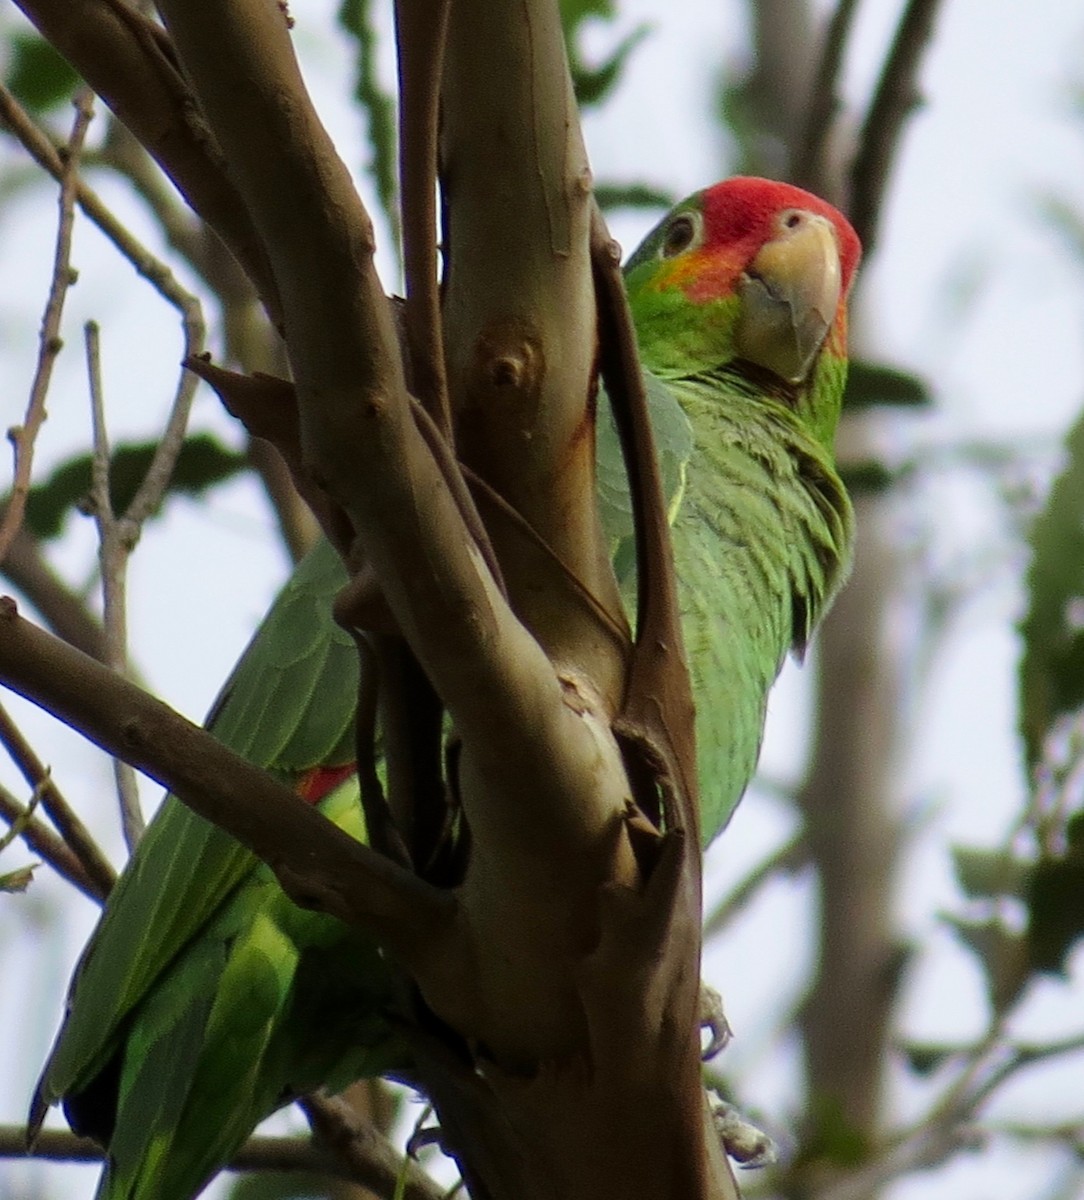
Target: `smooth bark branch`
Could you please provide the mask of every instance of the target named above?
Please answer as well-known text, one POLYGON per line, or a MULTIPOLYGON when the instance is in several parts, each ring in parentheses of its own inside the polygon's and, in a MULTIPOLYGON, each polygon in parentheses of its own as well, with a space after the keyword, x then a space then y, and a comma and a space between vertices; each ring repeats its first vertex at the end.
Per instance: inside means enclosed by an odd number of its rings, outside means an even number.
POLYGON ((400 73, 400 191, 402 196, 404 268, 406 283, 405 325, 414 388, 445 439, 452 443, 453 437, 441 318, 437 263, 438 238, 436 196, 439 100, 450 0, 400 0, 395 6, 400 73))
MULTIPOLYGON (((594 416, 590 400, 594 383, 596 312, 588 249, 591 211, 591 179, 567 67, 557 4, 455 0, 448 36, 441 99, 441 178, 446 211, 444 303, 450 383, 460 459, 513 506, 611 614, 625 621, 607 550, 599 534, 594 502, 594 416)), ((624 687, 625 662, 609 637, 583 607, 570 603, 567 578, 514 527, 496 524, 491 528, 516 610, 555 660, 587 673, 613 712, 624 687)))
POLYGON ((858 150, 851 168, 848 215, 861 241, 867 258, 872 254, 879 230, 880 210, 905 123, 921 101, 916 82, 925 52, 932 39, 934 23, 942 0, 908 0, 880 76, 874 96, 861 131, 858 150))
MULTIPOLYGON (((597 781, 603 733, 566 704, 566 691, 540 647, 509 610, 465 525, 447 481, 414 421, 388 305, 374 270, 371 223, 304 89, 280 7, 271 0, 240 0, 228 5, 201 5, 169 0, 161 5, 187 72, 273 258, 300 406, 302 450, 309 467, 349 516, 397 622, 453 718, 465 745, 473 748, 477 768, 516 798, 508 802, 550 813, 560 796, 575 796, 575 829, 586 824, 580 813, 587 780, 597 781)), ((604 771, 600 806, 610 830, 623 802, 624 780, 604 771)), ((598 818, 588 836, 598 837, 598 818)))
POLYGON ((200 116, 163 30, 123 0, 16 0, 26 15, 98 94, 160 164, 194 210, 217 232, 256 286, 273 319, 277 318, 278 302, 268 260, 243 203, 224 168, 222 154, 200 116))
POLYGON ((287 894, 304 907, 317 908, 365 930, 408 965, 418 962, 447 928, 454 914, 455 900, 400 869, 338 829, 286 787, 231 752, 209 734, 113 672, 18 616, 13 600, 0 597, 0 682, 70 725, 107 752, 123 758, 171 790, 200 816, 221 826, 271 866, 287 894))
POLYGON ((42 553, 36 538, 23 527, 16 535, 0 568, 0 573, 23 594, 56 634, 91 657, 104 661, 106 651, 104 631, 100 621, 84 602, 54 570, 42 553))

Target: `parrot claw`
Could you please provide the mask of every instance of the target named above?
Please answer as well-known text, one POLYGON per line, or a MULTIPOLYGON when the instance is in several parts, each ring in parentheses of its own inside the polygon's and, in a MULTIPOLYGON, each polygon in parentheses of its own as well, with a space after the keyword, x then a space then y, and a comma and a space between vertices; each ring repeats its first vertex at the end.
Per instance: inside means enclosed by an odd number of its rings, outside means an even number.
POLYGON ((752 1123, 735 1107, 716 1093, 709 1092, 709 1102, 714 1128, 723 1150, 743 1168, 761 1168, 777 1161, 778 1153, 776 1144, 768 1134, 752 1123))
POLYGON ((701 981, 699 1023, 702 1030, 707 1030, 709 1037, 707 1044, 702 1050, 700 1058, 704 1061, 711 1060, 727 1046, 732 1038, 733 1032, 725 1015, 721 996, 718 991, 701 981))

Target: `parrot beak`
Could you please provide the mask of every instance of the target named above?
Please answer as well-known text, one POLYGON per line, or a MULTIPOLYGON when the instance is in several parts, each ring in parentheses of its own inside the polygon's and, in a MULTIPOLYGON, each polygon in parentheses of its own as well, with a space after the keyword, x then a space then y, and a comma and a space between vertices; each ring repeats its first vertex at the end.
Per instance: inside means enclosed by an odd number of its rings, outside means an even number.
POLYGON ((789 209, 779 215, 776 235, 762 246, 743 274, 739 287, 742 309, 735 335, 735 348, 740 357, 770 371, 792 385, 804 382, 836 316, 842 288, 840 258, 834 229, 826 217, 801 209, 789 209))

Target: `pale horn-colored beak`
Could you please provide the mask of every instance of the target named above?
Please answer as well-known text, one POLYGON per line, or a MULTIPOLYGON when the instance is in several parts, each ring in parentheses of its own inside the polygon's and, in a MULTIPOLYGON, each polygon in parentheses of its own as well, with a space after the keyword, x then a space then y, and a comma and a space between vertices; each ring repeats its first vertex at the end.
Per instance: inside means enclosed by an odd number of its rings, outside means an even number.
POLYGON ((777 235, 764 244, 747 268, 739 285, 742 309, 734 337, 737 356, 765 368, 791 384, 804 382, 835 318, 842 287, 840 258, 835 231, 828 218, 802 209, 789 209, 779 215, 777 235))

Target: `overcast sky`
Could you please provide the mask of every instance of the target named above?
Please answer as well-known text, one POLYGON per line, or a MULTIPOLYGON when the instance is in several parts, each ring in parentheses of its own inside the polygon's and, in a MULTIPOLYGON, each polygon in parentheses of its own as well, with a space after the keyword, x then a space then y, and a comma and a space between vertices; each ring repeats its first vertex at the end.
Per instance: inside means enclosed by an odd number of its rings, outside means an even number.
MULTIPOLYGON (((918 372, 935 383, 939 411, 933 417, 886 422, 881 438, 891 456, 928 455, 968 438, 1039 448, 1039 461, 1053 466, 1056 442, 1084 398, 1084 270, 1039 217, 1040 199, 1055 194, 1084 213, 1084 122, 1073 106, 1084 79, 1084 12, 1062 0, 947 0, 922 80, 924 105, 911 122, 892 182, 878 253, 864 274, 860 333, 869 352, 918 372)), ((1001 509, 983 480, 947 468, 908 494, 899 536, 915 555, 969 567, 982 584, 953 625, 927 689, 914 696, 913 751, 901 776, 900 803, 925 814, 901 901, 907 928, 931 947, 909 983, 902 1025, 915 1037, 963 1037, 980 1032, 980 980, 935 922, 936 908, 956 905, 945 846, 954 839, 997 844, 1021 795, 1012 700, 1021 559, 1007 540, 1001 509)), ((258 490, 247 482, 219 490, 210 508, 178 501, 136 554, 132 575, 132 640, 151 685, 189 716, 201 717, 262 612, 286 565, 258 490)), ((648 20, 656 29, 635 55, 618 98, 585 122, 590 154, 598 179, 641 179, 684 194, 728 172, 727 145, 710 123, 712 82, 744 45, 743 5, 709 0, 623 3, 623 29, 648 20)), ((62 356, 38 453, 43 471, 88 442, 89 422, 78 331, 90 316, 102 325, 107 395, 114 439, 153 435, 173 386, 180 341, 174 322, 93 231, 81 225, 74 254, 81 280, 69 299, 62 356)), ((709 958, 708 973, 722 986, 738 1036, 731 1064, 748 1072, 749 1094, 785 1119, 797 1072, 792 1050, 769 1038, 787 990, 808 966, 808 890, 801 882, 775 886, 709 958)), ((23 1036, 0 1039, 0 1121, 18 1121, 59 1014, 63 983, 94 914, 43 872, 30 897, 0 905, 2 976, 21 985, 0 991, 0 1019, 23 1036), (13 953, 29 914, 43 921, 64 904, 63 931, 13 953)), ((52 194, 32 188, 7 208, 0 232, 0 279, 20 281, 0 294, 0 412, 6 425, 18 421, 30 374, 55 233, 52 194)), ((1046 1158, 998 1150, 897 1187, 894 1200, 997 1196, 1001 1200, 1030 1200, 1058 1164, 1046 1158)), ((116 859, 120 851, 107 768, 73 737, 18 706, 64 789, 86 810, 116 859)), ((296 39, 347 161, 363 161, 357 118, 346 101, 346 56, 319 24, 331 3, 295 5, 296 39)), ((745 805, 711 858, 715 894, 786 833, 786 814, 761 797, 745 805)), ((804 684, 789 673, 774 701, 764 766, 778 778, 797 770, 805 724, 804 684)), ((1035 1085, 1023 1080, 1001 1104, 1001 1110, 1035 1119, 1053 1112, 1080 1117, 1080 1061, 1035 1085)), ((850 98, 864 95, 883 50, 897 0, 866 0, 846 76, 850 98)), ((1041 989, 1026 1011, 1023 1032, 1074 1031, 1084 1010, 1077 987, 1041 989)), ((61 550, 64 564, 89 579, 94 543, 88 521, 74 521, 61 550)), ((33 1170, 0 1164, 0 1194, 22 1198, 38 1195, 33 1170)), ((86 1170, 52 1174, 51 1196, 90 1197, 94 1181, 86 1170)), ((201 395, 193 425, 240 441, 210 395, 201 395)), ((623 212, 611 224, 629 249, 655 218, 623 212)), ((899 1105, 918 1113, 926 1092, 899 1080, 899 1105)), ((106 182, 100 189, 122 211, 133 211, 122 189, 106 182)), ((600 48, 616 39, 608 26, 596 34, 600 48)), ((0 763, 0 780, 17 787, 7 763, 0 763)), ((900 636, 910 636, 904 608, 900 636)))

